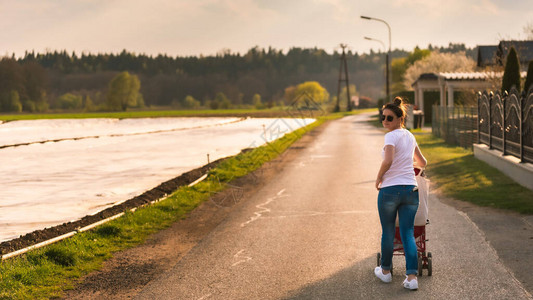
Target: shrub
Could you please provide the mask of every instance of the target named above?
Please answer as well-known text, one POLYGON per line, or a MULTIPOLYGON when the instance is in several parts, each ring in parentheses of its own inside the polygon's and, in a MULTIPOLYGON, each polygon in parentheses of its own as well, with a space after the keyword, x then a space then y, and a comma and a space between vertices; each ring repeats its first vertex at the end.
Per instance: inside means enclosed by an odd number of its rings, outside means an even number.
POLYGON ((510 91, 513 86, 520 92, 520 67, 518 57, 515 49, 512 46, 507 56, 506 63, 504 73, 502 81, 502 93, 505 91, 510 91))
POLYGON ((200 102, 193 97, 194 96, 188 95, 184 98, 183 105, 185 108, 194 109, 199 108, 200 106, 200 102))
POLYGON ((29 100, 27 100, 23 102, 22 106, 24 111, 31 112, 35 112, 36 110, 36 106, 34 102, 29 100))
POLYGON ((82 97, 69 93, 65 93, 67 94, 64 94, 58 98, 56 104, 58 108, 65 109, 76 109, 81 108, 82 104, 82 97))
POLYGON ((21 112, 22 110, 22 105, 20 101, 19 93, 15 90, 10 91, 12 92, 2 94, 0 97, 0 111, 13 112, 21 112))
POLYGON ((254 94, 252 98, 252 102, 256 110, 257 109, 261 109, 265 108, 265 107, 262 102, 260 94, 254 94))

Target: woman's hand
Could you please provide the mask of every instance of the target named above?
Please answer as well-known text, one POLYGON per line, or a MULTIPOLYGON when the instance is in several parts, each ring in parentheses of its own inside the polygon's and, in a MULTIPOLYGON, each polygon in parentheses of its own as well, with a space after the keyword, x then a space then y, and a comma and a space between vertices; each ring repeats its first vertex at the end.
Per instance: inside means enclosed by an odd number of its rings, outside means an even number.
POLYGON ((380 189, 380 185, 382 181, 382 178, 377 178, 375 184, 376 189, 378 190, 380 189))
POLYGON ((384 174, 388 171, 392 164, 395 150, 394 146, 390 145, 386 145, 384 148, 385 155, 384 156, 384 160, 383 160, 379 171, 376 178, 375 186, 378 191, 380 188, 380 184, 382 183, 384 174))

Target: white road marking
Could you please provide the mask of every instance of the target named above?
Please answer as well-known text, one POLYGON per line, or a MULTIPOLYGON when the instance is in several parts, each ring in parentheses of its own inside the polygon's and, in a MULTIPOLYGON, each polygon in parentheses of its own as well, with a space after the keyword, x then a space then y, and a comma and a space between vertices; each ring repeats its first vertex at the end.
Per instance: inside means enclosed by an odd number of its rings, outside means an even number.
POLYGON ((256 215, 252 217, 247 221, 241 224, 241 228, 255 221, 261 217, 265 213, 272 211, 268 208, 267 208, 263 206, 267 205, 273 201, 283 197, 287 197, 289 195, 283 195, 285 189, 283 189, 277 193, 276 196, 270 198, 265 202, 256 206, 258 208, 262 210, 253 213, 256 215))
POLYGON ((332 155, 317 154, 315 155, 311 155, 310 158, 307 158, 299 162, 297 166, 300 167, 304 167, 308 164, 313 162, 316 159, 330 158, 335 157, 332 155))
POLYGON ((205 295, 199 298, 198 300, 203 300, 209 298, 211 296, 212 296, 211 292, 210 294, 205 295))
POLYGON ((233 267, 240 264, 248 261, 252 259, 251 257, 242 255, 240 254, 246 250, 244 248, 237 253, 234 256, 234 258, 240 259, 240 260, 232 264, 232 268, 233 267))
POLYGON ((334 156, 330 155, 311 155, 311 159, 320 158, 330 158, 334 156))

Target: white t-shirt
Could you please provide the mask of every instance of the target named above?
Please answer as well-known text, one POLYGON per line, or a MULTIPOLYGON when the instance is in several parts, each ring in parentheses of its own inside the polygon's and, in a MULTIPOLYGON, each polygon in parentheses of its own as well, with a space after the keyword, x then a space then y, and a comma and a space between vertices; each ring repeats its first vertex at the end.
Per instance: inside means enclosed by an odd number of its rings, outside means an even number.
MULTIPOLYGON (((388 132, 385 136, 385 146, 390 145, 394 146, 394 153, 392 165, 389 169, 383 176, 381 187, 384 187, 398 185, 417 185, 413 165, 413 161, 414 151, 417 145, 415 137, 406 129, 401 128, 388 132)), ((382 156, 384 159, 384 148, 382 151, 382 156)))

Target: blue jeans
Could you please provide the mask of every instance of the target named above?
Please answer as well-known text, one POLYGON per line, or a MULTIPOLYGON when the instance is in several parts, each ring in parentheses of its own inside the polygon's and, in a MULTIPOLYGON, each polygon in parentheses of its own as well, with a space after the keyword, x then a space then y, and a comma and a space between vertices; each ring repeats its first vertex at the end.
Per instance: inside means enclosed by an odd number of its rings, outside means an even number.
POLYGON ((413 274, 417 275, 418 268, 417 251, 414 235, 414 220, 419 204, 418 189, 413 185, 398 185, 381 188, 378 195, 378 208, 382 229, 381 252, 381 267, 385 270, 390 270, 392 262, 394 237, 395 237, 395 224, 397 212, 399 219, 399 228, 404 250, 406 262, 406 275, 413 274))

